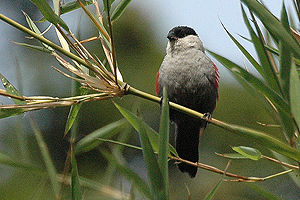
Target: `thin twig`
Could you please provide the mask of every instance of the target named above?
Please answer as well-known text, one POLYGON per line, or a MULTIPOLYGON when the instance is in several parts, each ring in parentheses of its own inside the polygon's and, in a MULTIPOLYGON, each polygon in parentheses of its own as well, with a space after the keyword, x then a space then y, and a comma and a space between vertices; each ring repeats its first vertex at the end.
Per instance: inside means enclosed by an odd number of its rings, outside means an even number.
POLYGON ((292 165, 278 160, 264 155, 262 155, 262 159, 263 158, 276 163, 289 168, 292 169, 294 169, 299 170, 299 166, 292 165))
POLYGON ((110 37, 111 41, 110 39, 112 50, 112 57, 114 73, 115 78, 115 82, 118 87, 120 87, 118 83, 117 75, 117 71, 116 56, 114 45, 113 30, 113 29, 110 16, 109 1, 110 0, 106 0, 107 2, 107 17, 110 33, 110 37))
POLYGON ((251 182, 262 181, 263 179, 255 177, 248 177, 242 176, 235 174, 224 171, 212 166, 197 162, 197 163, 192 162, 187 160, 182 159, 178 157, 170 156, 171 159, 181 162, 183 162, 192 166, 193 166, 207 170, 215 173, 222 174, 226 175, 226 176, 240 179, 245 181, 246 182, 251 182))

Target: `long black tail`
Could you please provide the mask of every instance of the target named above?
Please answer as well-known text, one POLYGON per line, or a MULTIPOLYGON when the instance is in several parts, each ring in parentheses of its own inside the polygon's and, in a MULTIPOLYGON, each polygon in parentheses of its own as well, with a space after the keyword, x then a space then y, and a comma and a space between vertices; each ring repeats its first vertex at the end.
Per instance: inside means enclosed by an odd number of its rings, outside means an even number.
MULTIPOLYGON (((201 127, 205 127, 201 121, 189 120, 185 120, 181 122, 177 122, 175 127, 176 141, 176 149, 180 158, 191 161, 192 162, 198 162, 199 156, 199 152, 198 148, 199 142, 199 132, 201 127)), ((187 172, 192 178, 196 176, 197 171, 197 167, 192 166, 184 163, 179 163, 178 165, 179 169, 183 172, 187 172)))

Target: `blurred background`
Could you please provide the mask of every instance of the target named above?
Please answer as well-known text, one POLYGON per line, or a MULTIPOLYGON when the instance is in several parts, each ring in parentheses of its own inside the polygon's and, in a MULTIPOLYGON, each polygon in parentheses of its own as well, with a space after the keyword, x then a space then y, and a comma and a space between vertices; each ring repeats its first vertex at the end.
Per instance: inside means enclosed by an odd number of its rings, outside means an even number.
MULTIPOLYGON (((239 64, 251 67, 227 35, 221 25, 221 21, 231 33, 238 37, 237 33, 247 37, 248 33, 244 25, 240 8, 240 1, 234 0, 227 1, 219 0, 206 1, 202 0, 181 1, 177 0, 170 1, 148 0, 139 1, 133 0, 119 21, 114 24, 114 31, 118 63, 125 82, 141 90, 155 95, 155 76, 164 56, 167 42, 166 35, 171 28, 178 25, 187 25, 194 28, 203 42, 205 47, 230 59, 239 64)), ((30 40, 21 32, 0 21, 0 72, 26 96, 34 95, 65 96, 71 95, 71 81, 55 71, 50 66, 59 66, 54 57, 15 45, 10 40, 20 42, 39 43, 30 40)), ((63 136, 69 108, 56 108, 26 113, 20 116, 0 119, 0 151, 16 159, 43 166, 43 162, 31 128, 28 122, 31 117, 38 125, 42 132, 58 171, 62 174, 69 142, 63 136)), ((272 124, 272 119, 257 99, 246 92, 220 64, 216 61, 220 74, 220 96, 214 118, 227 122, 264 131, 274 136, 280 137, 278 128, 265 128, 256 122, 272 124)), ((0 199, 53 199, 50 185, 42 176, 31 172, 0 165, 0 199)), ((222 169, 226 167, 228 160, 217 156, 215 152, 222 153, 231 152, 231 146, 245 145, 257 148, 267 155, 271 155, 266 149, 222 129, 209 125, 201 139, 200 146, 200 162, 212 165, 222 169)), ((188 187, 193 199, 203 199, 219 180, 222 176, 200 169, 195 179, 191 179, 176 168, 174 162, 170 162, 170 199, 187 199, 188 193, 186 187, 188 187)), ((118 173, 113 173, 107 168, 108 164, 97 149, 78 156, 79 174, 83 176, 128 193, 131 185, 118 173)), ((110 123, 122 118, 111 102, 111 100, 87 103, 81 107, 79 121, 79 138, 110 123)), ((28 0, 21 1, 15 0, 0 0, 0 13, 5 15, 27 26, 22 10, 28 14, 34 20, 40 20, 42 16, 35 6, 28 0)), ((231 162, 229 171, 242 175, 262 177, 282 171, 281 167, 265 161, 255 161, 240 160, 231 162)), ((133 96, 126 96, 115 101, 132 111, 138 108, 143 118, 154 129, 158 130, 159 116, 159 105, 133 96)), ((77 10, 62 16, 72 30, 79 38, 84 39, 94 36, 98 33, 81 10, 77 10)), ((293 184, 288 175, 257 184, 285 199, 299 199, 299 188, 293 184)), ((248 184, 224 182, 216 195, 215 199, 265 199, 255 194, 248 184)), ((141 151, 125 148, 123 155, 130 167, 140 175, 146 178, 146 173, 141 151)), ((277 17, 280 13, 281 0, 264 1, 267 6, 277 17)), ((84 190, 85 199, 110 199, 106 195, 84 190)), ((86 45, 91 52, 101 57, 100 46, 99 42, 91 42, 86 45)), ((139 145, 138 135, 134 131, 130 131, 128 143, 139 145)), ((51 30, 45 36, 58 43, 55 33, 51 30)), ((240 38, 240 42, 248 47, 248 50, 254 54, 251 44, 240 38)), ((12 103, 4 98, 0 98, 1 104, 12 103)), ((39 24, 40 30, 46 29, 48 24, 39 24)), ((104 144, 99 148, 109 148, 112 144, 104 144)), ((286 1, 287 7, 291 6, 291 1, 286 1)), ((66 193, 64 199, 71 199, 66 193)), ((171 141, 175 140, 171 135, 171 141)))

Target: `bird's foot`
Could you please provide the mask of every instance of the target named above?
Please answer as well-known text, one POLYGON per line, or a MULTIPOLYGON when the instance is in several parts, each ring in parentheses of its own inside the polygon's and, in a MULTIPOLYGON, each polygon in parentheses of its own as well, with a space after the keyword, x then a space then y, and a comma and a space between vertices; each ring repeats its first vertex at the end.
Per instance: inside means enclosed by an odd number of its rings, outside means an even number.
POLYGON ((202 119, 206 120, 210 120, 212 118, 212 114, 208 112, 206 114, 205 112, 201 118, 202 119))

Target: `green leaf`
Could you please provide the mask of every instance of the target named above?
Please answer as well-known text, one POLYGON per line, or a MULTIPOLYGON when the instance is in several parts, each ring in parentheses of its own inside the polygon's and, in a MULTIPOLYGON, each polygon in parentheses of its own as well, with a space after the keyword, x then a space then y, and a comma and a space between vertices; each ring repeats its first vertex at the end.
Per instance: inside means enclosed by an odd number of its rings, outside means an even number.
POLYGON ((277 38, 285 43, 289 49, 290 47, 290 51, 294 53, 294 55, 298 58, 300 58, 300 46, 299 44, 293 36, 287 31, 279 20, 269 11, 260 3, 256 0, 242 0, 248 7, 248 8, 252 10, 264 25, 268 30, 270 33, 274 34, 277 38))
MULTIPOLYGON (((79 8, 81 8, 78 2, 78 0, 74 0, 74 1, 66 3, 62 3, 60 7, 61 14, 64 14, 70 12, 79 8)), ((81 0, 81 1, 85 6, 88 5, 92 4, 94 2, 91 0, 81 0)))
POLYGON ((215 153, 218 155, 225 158, 234 159, 247 159, 249 158, 245 156, 238 153, 227 153, 223 154, 215 153))
POLYGON ((150 183, 150 187, 152 195, 155 200, 167 199, 164 186, 165 186, 164 182, 164 178, 161 171, 155 156, 152 146, 150 142, 143 123, 142 124, 142 119, 137 122, 139 132, 141 147, 142 145, 144 160, 146 165, 148 178, 150 183))
POLYGON ((269 58, 267 54, 267 50, 265 49, 265 45, 263 41, 263 37, 259 28, 254 18, 253 19, 256 29, 259 35, 260 36, 257 36, 250 24, 250 23, 244 10, 243 6, 241 6, 242 11, 243 15, 244 21, 247 27, 251 37, 251 39, 253 43, 257 53, 257 55, 260 61, 263 73, 260 73, 264 78, 271 88, 277 92, 281 91, 278 79, 274 70, 272 66, 269 58))
POLYGON ((42 157, 44 161, 48 174, 50 180, 52 185, 53 190, 57 198, 59 195, 60 186, 57 180, 57 173, 46 144, 43 139, 40 131, 37 126, 33 120, 31 120, 31 125, 37 141, 39 147, 41 152, 42 157))
MULTIPOLYGON (((144 124, 144 128, 145 128, 150 141, 153 148, 155 152, 158 152, 159 140, 159 134, 155 131, 148 125, 134 114, 131 112, 115 103, 114 104, 116 107, 120 112, 128 121, 135 129, 139 134, 139 128, 138 124, 140 123, 144 124)), ((174 147, 173 146, 169 144, 169 151, 176 156, 178 156, 178 155, 174 147)), ((170 156, 170 153, 169 154, 170 156)))
POLYGON ((0 153, 0 164, 2 165, 6 165, 10 167, 19 168, 23 170, 37 171, 41 171, 43 170, 38 167, 31 164, 25 163, 19 160, 14 159, 9 156, 2 153, 0 153))
POLYGON ((103 3, 105 11, 108 13, 110 12, 111 7, 112 3, 116 0, 103 0, 103 3))
POLYGON ((300 82, 299 77, 297 72, 296 67, 294 63, 293 62, 291 66, 290 83, 290 97, 291 111, 293 115, 298 126, 299 128, 300 126, 300 82))
MULTIPOLYGON (((280 55, 279 59, 280 63, 280 78, 283 94, 284 92, 284 97, 289 101, 290 96, 289 93, 290 79, 291 59, 291 53, 289 47, 283 42, 285 41, 281 41, 279 42, 280 52, 279 56, 280 55)), ((281 21, 285 29, 289 30, 289 23, 287 14, 284 3, 283 1, 281 17, 281 21)))
POLYGON ((224 29, 231 39, 241 51, 246 57, 249 61, 262 76, 263 74, 262 67, 260 65, 250 54, 242 45, 238 42, 226 28, 223 23, 221 23, 224 29))
POLYGON ((12 41, 14 44, 22 46, 28 48, 39 51, 46 53, 51 53, 54 52, 44 47, 40 46, 32 45, 25 43, 21 43, 12 41))
POLYGON ((142 150, 142 148, 137 146, 121 142, 113 140, 106 139, 100 138, 96 138, 99 140, 105 142, 109 142, 115 144, 121 145, 122 146, 132 148, 138 150, 142 150))
POLYGON ((72 143, 71 145, 71 168, 72 166, 71 175, 72 176, 71 178, 72 196, 72 200, 80 200, 82 199, 82 195, 80 183, 78 171, 77 167, 77 163, 75 155, 74 147, 72 143))
MULTIPOLYGON (((40 35, 42 35, 42 34, 38 28, 29 16, 30 15, 27 15, 23 10, 23 13, 28 24, 31 30, 40 35)), ((46 44, 42 42, 41 43, 48 51, 53 52, 54 50, 53 48, 46 44)), ((34 48, 31 44, 30 46, 33 48, 34 48)), ((29 47, 28 44, 27 46, 29 47)), ((38 50, 36 47, 35 48, 38 50)))
POLYGON ((251 188, 253 190, 258 194, 262 196, 262 198, 263 196, 265 200, 282 200, 284 199, 280 198, 274 194, 268 191, 267 191, 260 186, 259 186, 255 184, 247 184, 247 186, 251 188))
POLYGON ((116 8, 114 10, 112 14, 111 19, 112 23, 118 20, 120 17, 124 12, 127 7, 131 1, 132 0, 121 0, 118 4, 116 8))
POLYGON ((46 0, 31 0, 39 9, 45 18, 50 22, 55 25, 59 25, 58 24, 62 27, 67 31, 69 31, 69 29, 65 22, 56 14, 55 14, 49 5, 46 0))
MULTIPOLYGON (((14 95, 17 96, 22 97, 21 93, 3 76, 0 72, 0 78, 2 83, 8 94, 14 95)), ((26 103, 26 101, 24 101, 17 99, 12 98, 12 100, 13 100, 15 104, 21 105, 25 105, 26 103)))
POLYGON ((169 107, 168 96, 166 88, 164 86, 163 91, 163 100, 162 104, 161 115, 159 133, 159 144, 158 159, 158 163, 160 167, 163 176, 165 193, 166 199, 169 199, 169 188, 168 181, 169 183, 168 176, 168 157, 169 149, 168 151, 169 137, 169 126, 170 122, 169 115, 169 107))
POLYGON ((212 190, 208 193, 204 199, 205 200, 212 200, 215 195, 217 191, 220 187, 223 181, 223 179, 222 177, 212 190))
POLYGON ((4 109, 0 107, 0 119, 13 116, 19 115, 23 113, 28 111, 29 109, 20 108, 16 108, 4 109))
POLYGON ((89 151, 94 148, 101 144, 102 142, 98 140, 98 138, 102 138, 106 139, 111 137, 118 133, 119 131, 123 129, 127 122, 127 121, 123 119, 118 121, 117 121, 107 125, 91 133, 83 138, 79 141, 77 143, 75 149, 76 154, 77 154, 89 151))
POLYGON ((253 87, 263 95, 267 97, 276 107, 278 106, 285 112, 289 113, 290 111, 289 106, 285 100, 273 90, 267 86, 259 79, 238 65, 227 59, 213 52, 209 51, 210 55, 211 54, 221 63, 231 72, 244 79, 253 87))
POLYGON ((233 150, 242 155, 252 160, 257 160, 261 159, 262 156, 261 155, 260 151, 259 151, 256 149, 249 147, 241 146, 237 146, 239 147, 232 147, 233 150))
POLYGON ((121 165, 113 155, 103 151, 101 151, 102 155, 111 163, 116 166, 116 169, 117 167, 119 173, 120 173, 127 179, 133 183, 138 191, 142 194, 146 196, 147 198, 152 199, 152 196, 149 188, 147 184, 144 180, 128 167, 125 165, 121 165))
POLYGON ((81 107, 82 103, 80 103, 78 104, 72 105, 70 109, 66 124, 65 131, 64 130, 64 135, 65 137, 71 128, 73 124, 77 118, 79 111, 81 107))

